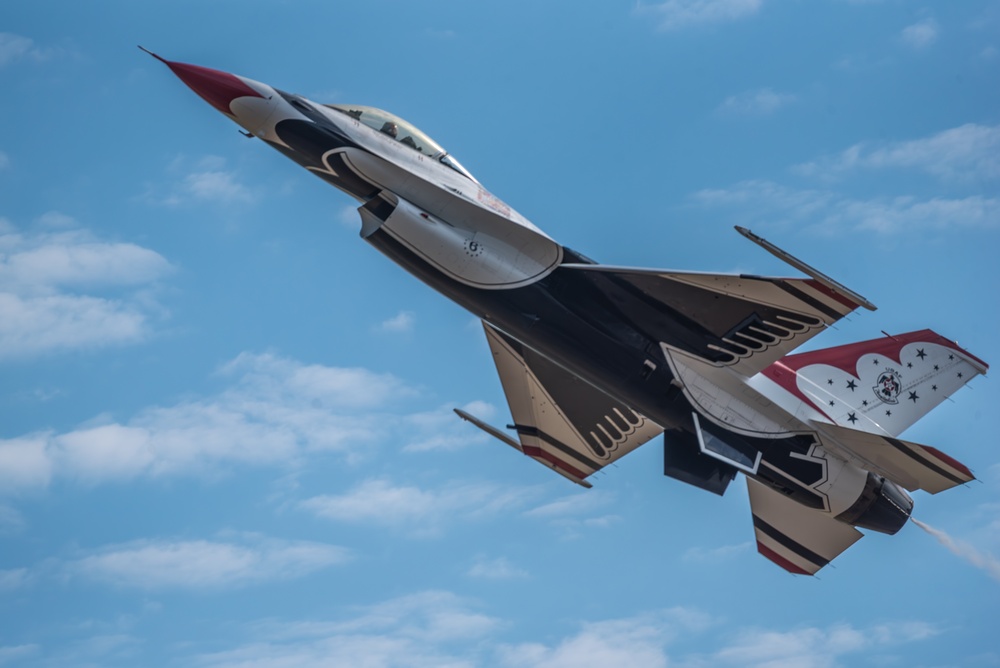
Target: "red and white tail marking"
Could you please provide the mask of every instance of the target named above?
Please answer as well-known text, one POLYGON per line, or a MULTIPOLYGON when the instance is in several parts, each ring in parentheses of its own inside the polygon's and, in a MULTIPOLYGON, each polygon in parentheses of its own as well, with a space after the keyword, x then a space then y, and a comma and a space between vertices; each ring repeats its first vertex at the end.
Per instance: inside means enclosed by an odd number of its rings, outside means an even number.
POLYGON ((976 376, 986 373, 988 364, 929 329, 916 332, 788 356, 768 367, 760 373, 815 410, 824 418, 834 424, 871 433, 896 436, 976 376))

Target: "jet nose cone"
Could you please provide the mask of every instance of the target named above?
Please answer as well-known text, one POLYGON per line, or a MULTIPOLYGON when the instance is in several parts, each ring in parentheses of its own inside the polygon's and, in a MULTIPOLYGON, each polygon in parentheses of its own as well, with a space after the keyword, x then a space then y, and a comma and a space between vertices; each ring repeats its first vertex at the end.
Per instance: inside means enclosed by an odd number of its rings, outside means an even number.
POLYGON ((218 110, 230 116, 235 116, 230 104, 233 100, 242 97, 250 97, 263 98, 261 94, 235 75, 217 70, 190 64, 169 61, 153 53, 142 49, 165 64, 187 85, 195 92, 218 110))
POLYGON ((229 104, 235 99, 241 97, 262 97, 262 95, 253 89, 236 76, 222 71, 194 65, 166 61, 167 66, 187 85, 200 96, 220 111, 228 115, 234 115, 229 104))

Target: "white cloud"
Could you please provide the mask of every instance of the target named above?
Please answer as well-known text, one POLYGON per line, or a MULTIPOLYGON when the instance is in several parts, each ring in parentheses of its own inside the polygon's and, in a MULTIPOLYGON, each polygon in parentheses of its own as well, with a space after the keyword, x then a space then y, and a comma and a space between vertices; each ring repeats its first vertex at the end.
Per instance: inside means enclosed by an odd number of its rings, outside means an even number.
POLYGON ((712 548, 696 547, 690 548, 683 553, 682 560, 702 564, 708 563, 715 564, 743 555, 751 550, 753 543, 747 542, 736 544, 728 545, 712 548))
POLYGON ((837 155, 797 166, 796 171, 809 176, 838 176, 855 170, 901 168, 920 170, 949 181, 975 181, 1000 179, 1000 125, 990 126, 970 123, 918 139, 877 144, 859 142, 837 155))
POLYGON ((763 88, 755 90, 748 91, 729 97, 716 109, 718 114, 730 116, 766 116, 795 101, 796 96, 789 93, 776 92, 769 88, 763 88))
POLYGON ((423 489, 410 485, 395 485, 384 479, 368 479, 344 494, 315 496, 302 502, 300 507, 324 518, 341 522, 371 524, 403 528, 415 534, 435 533, 447 521, 457 521, 495 514, 523 505, 533 494, 533 490, 500 486, 486 483, 474 484, 449 483, 440 489, 423 489))
POLYGON ((34 41, 29 38, 10 33, 0 32, 0 67, 6 66, 22 59, 43 60, 49 56, 48 52, 35 46, 34 41))
POLYGON ((478 579, 495 580, 510 580, 523 579, 529 576, 528 572, 513 565, 508 559, 501 557, 490 559, 480 556, 470 568, 467 572, 467 576, 478 579))
POLYGON ((8 646, 0 646, 0 665, 27 657, 37 653, 40 649, 38 645, 32 644, 24 644, 26 645, 8 646))
POLYGON ((4 152, 0 150, 0 170, 4 170, 10 167, 10 159, 8 155, 4 152))
POLYGON ((858 629, 849 624, 836 624, 826 628, 809 627, 788 631, 776 631, 764 629, 745 629, 739 633, 735 642, 713 654, 714 665, 733 665, 766 668, 781 666, 793 666, 805 668, 824 668, 839 665, 841 657, 882 646, 920 641, 937 634, 937 628, 922 622, 904 622, 878 625, 865 629, 858 629))
POLYGON ((14 508, 8 505, 0 504, 0 535, 7 533, 12 533, 21 530, 25 524, 23 516, 14 508))
POLYGON ((498 653, 503 664, 520 668, 603 668, 607 666, 628 666, 634 668, 664 668, 671 663, 666 650, 667 645, 681 634, 702 631, 712 623, 707 615, 693 610, 674 608, 621 619, 584 623, 580 632, 551 646, 540 643, 528 643, 501 647, 498 653))
POLYGON ((209 155, 199 159, 192 165, 190 160, 182 156, 173 160, 167 167, 168 173, 181 175, 174 182, 166 187, 166 195, 158 185, 151 185, 143 198, 154 203, 175 206, 187 204, 191 202, 208 203, 227 206, 252 203, 258 198, 252 189, 240 182, 236 172, 226 167, 226 159, 209 155))
POLYGON ((391 375, 374 373, 363 369, 306 365, 270 354, 254 355, 243 353, 219 371, 221 376, 233 378, 232 384, 217 395, 143 410, 126 422, 89 424, 65 433, 44 432, 0 441, 0 490, 13 491, 44 487, 55 477, 92 483, 146 476, 213 473, 235 464, 296 467, 312 452, 337 452, 350 461, 373 443, 405 425, 405 417, 379 413, 399 399, 415 396, 415 391, 391 375))
POLYGON ((904 230, 964 228, 993 229, 1000 227, 1000 199, 975 196, 960 198, 935 198, 922 200, 911 196, 884 197, 865 200, 854 199, 831 191, 792 188, 768 181, 745 181, 726 189, 705 189, 694 193, 694 199, 703 205, 736 208, 743 222, 748 224, 754 220, 812 226, 827 233, 835 233, 847 230, 863 230, 886 235, 904 230))
POLYGON ((304 398, 329 408, 371 409, 383 406, 388 402, 403 397, 412 397, 418 395, 416 391, 391 374, 374 372, 358 367, 333 367, 316 364, 309 365, 271 354, 242 353, 232 361, 223 366, 219 373, 230 376, 240 374, 240 385, 249 388, 269 399, 274 400, 295 396, 304 398))
POLYGON ((577 629, 565 636, 511 644, 497 638, 508 622, 482 613, 471 602, 447 592, 431 591, 401 597, 358 610, 346 618, 278 623, 271 620, 251 625, 246 631, 253 639, 235 648, 194 657, 194 664, 219 668, 284 668, 288 666, 307 668, 332 665, 434 667, 509 666, 519 668, 579 668, 617 666, 636 668, 664 668, 670 665, 707 666, 820 667, 841 665, 845 660, 895 646, 922 641, 939 633, 936 627, 921 621, 891 621, 856 627, 845 623, 822 627, 803 627, 791 629, 733 628, 697 609, 678 607, 655 610, 619 618, 580 622, 577 629), (674 646, 683 642, 684 646, 701 648, 696 654, 683 654, 674 646), (721 629, 721 634, 711 635, 712 629, 721 629))
POLYGON ((425 32, 427 36, 434 39, 449 40, 456 37, 456 33, 454 30, 446 29, 434 29, 428 28, 425 32))
POLYGON ((247 203, 252 202, 254 198, 250 190, 245 186, 238 182, 234 173, 227 171, 217 171, 198 171, 187 175, 181 185, 181 190, 196 199, 224 204, 238 202, 247 203))
POLYGON ((0 488, 9 491, 17 491, 21 489, 43 487, 47 485, 52 476, 53 462, 47 450, 47 435, 38 435, 5 440, 0 440, 0 488))
POLYGON ((69 574, 125 587, 152 590, 179 588, 194 589, 236 587, 266 581, 294 579, 325 568, 344 563, 351 558, 348 550, 337 546, 317 542, 276 540, 253 535, 222 541, 194 540, 190 541, 148 540, 111 546, 66 565, 66 570, 69 574))
POLYGON ((22 587, 28 582, 29 576, 29 572, 27 568, 19 568, 17 569, 0 570, 0 592, 9 591, 22 587))
POLYGON ((667 0, 656 5, 642 5, 637 9, 644 14, 650 14, 657 17, 660 30, 671 31, 696 26, 735 21, 755 14, 761 8, 762 0, 667 0))
POLYGON ((547 519, 552 519, 587 514, 610 504, 612 499, 608 494, 595 490, 587 491, 568 495, 525 512, 525 516, 547 519))
POLYGON ((409 311, 401 311, 396 315, 380 323, 377 328, 378 331, 386 333, 407 333, 413 331, 416 319, 414 314, 409 311))
POLYGON ((914 49, 924 49, 937 41, 940 30, 937 22, 929 18, 917 22, 906 27, 901 31, 900 36, 901 41, 907 46, 914 49))
POLYGON ((93 239, 86 233, 75 231, 0 240, 6 252, 0 260, 0 286, 25 290, 42 291, 56 287, 77 286, 131 286, 151 282, 169 273, 171 266, 162 256, 151 250, 129 243, 100 242, 93 239))
MULTIPOLYGON (((457 417, 451 405, 445 405, 433 411, 418 413, 407 416, 406 421, 411 428, 408 433, 412 434, 403 449, 404 452, 429 452, 433 451, 450 452, 459 450, 470 444, 484 444, 490 439, 487 435, 457 417)), ((496 415, 496 408, 487 402, 474 401, 461 406, 463 410, 481 419, 488 421, 496 415)))
POLYGON ((331 666, 356 666, 360 668, 380 668, 390 666, 417 668, 470 668, 483 663, 476 659, 481 652, 480 645, 499 627, 499 621, 475 610, 473 604, 448 592, 430 591, 402 597, 363 609, 354 618, 332 621, 312 621, 254 626, 254 642, 230 650, 201 655, 195 658, 195 664, 217 668, 275 668, 293 666, 297 668, 317 668, 331 666))
POLYGON ((0 293, 0 359, 20 358, 53 352, 121 345, 139 342, 149 334, 148 316, 136 306, 125 304, 120 301, 86 296, 53 295, 28 298, 17 295, 0 293))
MULTIPOLYGON (((130 243, 96 241, 88 231, 76 229, 25 234, 8 225, 0 228, 0 359, 28 356, 53 352, 134 343, 148 336, 150 328, 150 311, 157 307, 141 289, 150 287, 173 270, 171 265, 156 252, 130 243), (105 290, 112 295, 80 294, 105 290)), ((61 213, 51 212, 40 219, 41 228, 66 227, 74 221, 61 213)))
POLYGON ((351 204, 343 207, 339 210, 336 216, 337 221, 343 226, 352 229, 358 229, 360 226, 360 220, 356 204, 351 204))

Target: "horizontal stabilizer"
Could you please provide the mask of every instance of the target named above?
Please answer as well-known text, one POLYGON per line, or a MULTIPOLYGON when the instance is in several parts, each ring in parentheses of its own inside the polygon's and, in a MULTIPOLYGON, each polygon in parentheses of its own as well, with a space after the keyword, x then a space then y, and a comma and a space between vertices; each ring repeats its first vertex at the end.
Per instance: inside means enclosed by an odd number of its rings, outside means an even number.
POLYGON ((519 342, 484 323, 484 328, 510 408, 522 452, 576 482, 582 483, 585 478, 663 432, 662 427, 590 385, 519 342))
POLYGON ((811 509, 748 477, 747 482, 758 552, 786 570, 794 574, 813 575, 863 536, 857 529, 834 519, 821 511, 811 509))
MULTIPOLYGON (((897 436, 923 416, 975 377, 986 372, 989 365, 930 329, 914 332, 788 356, 763 370, 761 374, 838 425, 881 435, 897 436)), ((780 403, 780 399, 754 378, 754 385, 780 403)))
POLYGON ((825 448, 849 459, 858 459, 861 466, 893 481, 909 491, 920 489, 933 494, 976 479, 968 468, 956 460, 932 447, 844 427, 816 422, 812 422, 825 448))

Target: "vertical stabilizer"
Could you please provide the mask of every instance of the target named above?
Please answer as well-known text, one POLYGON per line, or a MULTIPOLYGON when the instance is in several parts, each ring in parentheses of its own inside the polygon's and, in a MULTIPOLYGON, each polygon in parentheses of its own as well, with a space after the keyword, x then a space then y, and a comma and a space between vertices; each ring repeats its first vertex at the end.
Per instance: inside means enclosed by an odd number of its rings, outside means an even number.
POLYGON ((930 330, 914 332, 805 353, 787 356, 762 371, 752 385, 789 409, 789 403, 798 404, 799 410, 789 410, 802 419, 813 413, 834 424, 875 434, 896 436, 976 376, 987 373, 988 365, 953 342, 930 330), (779 390, 762 378, 774 383, 779 390))

